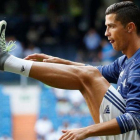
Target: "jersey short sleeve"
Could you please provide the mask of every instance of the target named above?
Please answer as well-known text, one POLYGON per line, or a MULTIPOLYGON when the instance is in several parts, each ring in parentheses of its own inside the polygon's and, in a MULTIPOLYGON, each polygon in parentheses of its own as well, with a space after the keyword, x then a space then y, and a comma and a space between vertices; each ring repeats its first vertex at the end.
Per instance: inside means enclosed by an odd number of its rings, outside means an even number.
POLYGON ((117 83, 120 72, 120 66, 122 62, 122 57, 119 58, 112 63, 108 65, 102 66, 98 66, 97 68, 104 77, 109 83, 117 83))

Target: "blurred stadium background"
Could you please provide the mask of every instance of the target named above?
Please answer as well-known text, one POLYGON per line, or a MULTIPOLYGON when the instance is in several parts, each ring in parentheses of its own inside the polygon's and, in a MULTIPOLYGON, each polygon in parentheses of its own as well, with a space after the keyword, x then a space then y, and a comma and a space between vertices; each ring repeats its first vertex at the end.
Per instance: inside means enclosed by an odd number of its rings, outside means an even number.
MULTIPOLYGON (((89 63, 93 65, 104 64, 111 62, 122 54, 113 50, 111 45, 109 44, 104 36, 105 29, 104 20, 104 11, 109 5, 115 2, 119 2, 119 0, 26 0, 22 1, 16 0, 5 0, 1 2, 0 9, 0 20, 6 20, 8 24, 6 32, 6 41, 15 40, 17 46, 15 50, 11 51, 10 53, 18 57, 23 58, 28 55, 34 53, 45 53, 51 55, 78 62, 89 63)), ((18 75, 0 71, 0 140, 57 140, 61 135, 61 129, 66 128, 75 128, 87 126, 94 123, 84 100, 79 91, 75 91, 63 90, 50 87, 30 78, 26 78, 18 75)), ((97 136, 96 138, 90 138, 87 140, 100 140, 97 136)), ((140 5, 140 0, 135 1, 136 4, 140 5)))

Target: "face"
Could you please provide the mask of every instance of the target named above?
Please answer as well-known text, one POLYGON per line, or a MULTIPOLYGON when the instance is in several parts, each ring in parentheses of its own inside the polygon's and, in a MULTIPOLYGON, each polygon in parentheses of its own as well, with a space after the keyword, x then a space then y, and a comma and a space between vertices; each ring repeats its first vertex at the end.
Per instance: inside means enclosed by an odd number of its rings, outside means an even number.
POLYGON ((110 15, 106 15, 106 22, 105 20, 106 29, 105 36, 107 36, 114 49, 118 51, 122 51, 124 54, 126 50, 127 52, 128 46, 128 32, 126 28, 126 27, 123 26, 120 21, 115 20, 116 14, 108 14, 110 15))

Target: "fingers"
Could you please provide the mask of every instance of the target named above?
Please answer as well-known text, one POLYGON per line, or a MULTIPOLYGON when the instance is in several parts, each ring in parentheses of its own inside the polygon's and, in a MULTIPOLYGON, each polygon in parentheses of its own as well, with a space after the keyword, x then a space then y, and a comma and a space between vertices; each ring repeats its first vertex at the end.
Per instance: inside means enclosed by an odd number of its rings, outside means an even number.
POLYGON ((30 55, 29 55, 23 59, 28 60, 32 60, 36 61, 43 62, 43 59, 48 59, 53 57, 45 54, 32 54, 30 55))
POLYGON ((43 59, 43 62, 47 62, 48 59, 43 59))
MULTIPOLYGON (((71 134, 69 134, 69 135, 63 138, 63 140, 74 140, 74 136, 71 134)), ((75 140, 76 140, 76 139, 75 138, 75 140)))
POLYGON ((23 59, 28 60, 35 59, 37 57, 30 55, 26 57, 23 59))
POLYGON ((70 135, 69 131, 65 130, 62 130, 63 134, 64 133, 60 138, 59 140, 66 140, 72 136, 70 135))
POLYGON ((23 59, 29 60, 30 59, 41 58, 45 58, 45 54, 35 54, 37 53, 29 55, 23 59))
POLYGON ((59 140, 79 140, 77 136, 71 131, 66 130, 62 130, 63 133, 65 133, 61 136, 59 140))
POLYGON ((63 133, 66 133, 68 131, 66 130, 62 130, 63 133))
POLYGON ((63 138, 64 138, 67 131, 68 130, 62 130, 63 133, 66 133, 62 135, 59 139, 59 140, 63 140, 63 138))
POLYGON ((30 59, 30 61, 39 61, 36 59, 30 59))
POLYGON ((29 55, 23 59, 28 60, 43 62, 54 63, 62 63, 61 59, 57 57, 49 56, 51 55, 39 54, 33 54, 29 55))
POLYGON ((60 58, 56 57, 49 56, 46 60, 46 58, 42 60, 44 61, 42 62, 55 63, 61 63, 62 65, 62 62, 60 58))
POLYGON ((27 56, 23 59, 27 59, 26 60, 30 58, 31 60, 31 58, 35 58, 36 55, 34 54, 32 54, 27 56))
POLYGON ((43 62, 56 63, 56 62, 53 58, 49 58, 47 59, 43 59, 43 62))

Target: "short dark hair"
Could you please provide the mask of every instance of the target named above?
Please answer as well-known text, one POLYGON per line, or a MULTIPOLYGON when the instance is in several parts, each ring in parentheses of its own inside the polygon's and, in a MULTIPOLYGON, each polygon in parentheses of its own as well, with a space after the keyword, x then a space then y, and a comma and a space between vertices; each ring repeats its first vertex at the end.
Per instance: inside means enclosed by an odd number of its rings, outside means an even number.
POLYGON ((125 1, 121 2, 115 3, 109 6, 106 10, 105 15, 114 14, 116 14, 116 20, 121 22, 123 26, 126 26, 129 22, 133 22, 136 26, 137 32, 137 34, 140 34, 140 8, 132 2, 130 1, 125 1))

